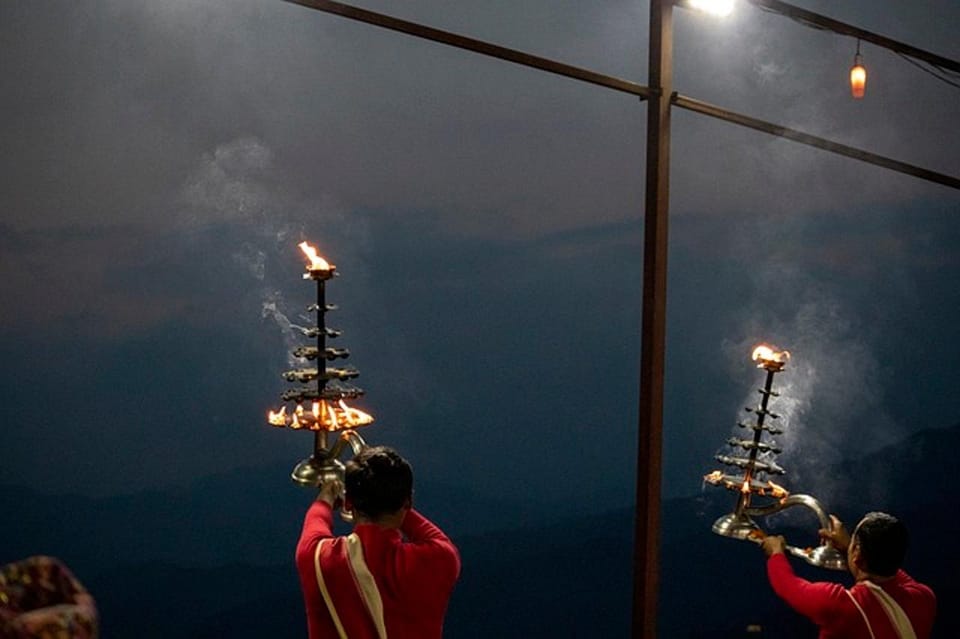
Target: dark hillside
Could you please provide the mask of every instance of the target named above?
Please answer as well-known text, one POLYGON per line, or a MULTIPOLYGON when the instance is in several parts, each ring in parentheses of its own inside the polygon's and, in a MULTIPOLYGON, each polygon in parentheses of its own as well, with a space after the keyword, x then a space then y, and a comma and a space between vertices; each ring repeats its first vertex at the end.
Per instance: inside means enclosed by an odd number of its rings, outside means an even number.
MULTIPOLYGON (((302 602, 291 556, 306 501, 303 492, 291 490, 282 473, 271 469, 213 478, 184 490, 99 500, 43 495, 10 488, 0 491, 0 508, 19 515, 4 531, 0 562, 38 552, 59 555, 71 564, 99 600, 105 637, 305 637, 302 602)), ((448 526, 461 550, 464 570, 449 610, 446 636, 455 639, 495 637, 623 637, 629 632, 632 585, 632 513, 625 509, 551 523, 539 512, 497 514, 496 506, 447 487, 424 487, 423 507, 438 512, 440 523, 455 521, 458 510, 470 513, 471 522, 512 522, 516 529, 465 534, 464 520, 448 526)), ((732 508, 731 494, 710 487, 698 496, 665 502, 663 516, 659 636, 681 639, 743 637, 746 624, 762 624, 765 638, 798 639, 814 637, 813 628, 775 599, 767 583, 759 548, 711 534, 712 521, 732 508)), ((941 603, 935 638, 951 639, 960 635, 960 611, 950 603, 960 598, 955 576, 958 559, 954 541, 960 534, 960 500, 949 482, 954 451, 960 450, 960 428, 924 431, 900 444, 828 471, 840 490, 829 507, 851 521, 868 509, 887 509, 904 518, 913 535, 907 570, 936 589, 941 603)), ((762 524, 785 533, 794 544, 811 543, 816 525, 807 513, 781 515, 762 524)), ((793 562, 798 572, 811 579, 836 579, 844 576, 793 562)))

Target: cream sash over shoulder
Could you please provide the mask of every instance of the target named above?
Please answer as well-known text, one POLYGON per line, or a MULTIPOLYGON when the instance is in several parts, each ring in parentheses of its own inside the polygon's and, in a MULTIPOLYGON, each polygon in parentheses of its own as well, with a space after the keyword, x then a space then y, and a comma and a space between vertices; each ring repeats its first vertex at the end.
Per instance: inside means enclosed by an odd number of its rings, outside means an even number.
MULTIPOLYGON (((884 610, 899 639, 916 639, 916 635, 911 622, 905 612, 894 599, 879 586, 868 580, 862 582, 877 599, 884 610)), ((875 639, 875 635, 865 612, 849 590, 844 590, 858 610, 867 626, 871 638, 875 639)))
MULTIPOLYGON (((379 639, 388 639, 384 620, 382 600, 374 578, 367 565, 364 558, 362 545, 358 536, 353 533, 345 538, 347 555, 359 594, 374 624, 379 639)), ((348 634, 344 628, 324 579, 320 563, 320 554, 324 543, 331 540, 325 539, 318 544, 314 557, 315 570, 319 588, 338 633, 340 639, 348 639, 348 634)))

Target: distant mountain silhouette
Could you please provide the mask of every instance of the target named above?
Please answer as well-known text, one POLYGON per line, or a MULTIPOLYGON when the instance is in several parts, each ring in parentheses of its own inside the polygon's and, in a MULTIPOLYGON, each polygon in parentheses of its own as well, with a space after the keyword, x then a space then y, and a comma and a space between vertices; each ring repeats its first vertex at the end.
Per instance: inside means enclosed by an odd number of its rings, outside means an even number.
POLYGON ((862 458, 848 462, 838 471, 845 479, 839 497, 842 504, 880 504, 894 511, 912 511, 919 508, 940 507, 945 503, 958 504, 950 489, 956 482, 960 458, 960 423, 952 428, 924 430, 911 436, 899 443, 862 458))
MULTIPOLYGON (((0 547, 0 562, 36 553, 56 554, 68 562, 97 597, 103 618, 103 637, 305 637, 302 602, 291 554, 309 496, 289 486, 285 469, 263 468, 215 476, 186 488, 102 499, 47 495, 16 487, 0 488, 0 506, 8 517, 0 547)), ((501 505, 456 487, 426 486, 417 491, 428 511, 455 536, 465 566, 448 614, 446 636, 452 639, 490 637, 624 637, 629 633, 632 580, 633 513, 627 509, 553 522, 550 513, 561 512, 555 504, 508 506, 530 510, 501 512, 501 505)), ((747 624, 760 624, 765 632, 748 636, 782 639, 813 638, 816 630, 774 597, 766 581, 762 556, 757 546, 712 535, 710 525, 733 506, 732 494, 709 486, 702 494, 663 503, 659 636, 672 639, 744 637, 747 624)), ((960 439, 960 425, 918 433, 901 443, 825 471, 839 488, 828 506, 851 520, 868 510, 883 509, 901 516, 911 528, 912 541, 907 570, 936 589, 941 603, 935 638, 960 637, 960 615, 951 604, 960 594, 954 580, 960 500, 949 481, 960 439)), ((807 514, 779 516, 760 523, 784 531, 791 542, 800 544, 815 538, 815 521, 807 514)), ((798 572, 811 579, 840 579, 844 576, 793 562, 798 572)))
MULTIPOLYGON (((20 486, 0 486, 0 512, 17 513, 10 525, 4 527, 0 551, 0 562, 37 552, 59 555, 84 572, 108 563, 151 561, 179 563, 186 561, 199 567, 243 561, 260 565, 272 565, 290 560, 306 509, 316 491, 294 486, 289 478, 290 466, 286 464, 252 469, 243 469, 211 476, 184 487, 96 499, 74 495, 48 495, 20 486)), ((453 535, 523 526, 541 519, 559 505, 545 500, 530 504, 486 498, 467 487, 435 484, 417 487, 417 500, 429 505, 432 517, 453 535)))

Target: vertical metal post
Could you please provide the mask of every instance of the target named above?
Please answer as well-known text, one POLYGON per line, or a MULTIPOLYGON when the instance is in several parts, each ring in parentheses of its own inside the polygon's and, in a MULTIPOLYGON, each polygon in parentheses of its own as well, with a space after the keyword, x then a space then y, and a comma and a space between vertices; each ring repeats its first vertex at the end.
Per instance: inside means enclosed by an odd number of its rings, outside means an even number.
MULTIPOLYGON (((757 412, 757 421, 754 428, 753 445, 749 452, 748 463, 744 475, 744 485, 749 486, 753 478, 755 470, 755 465, 759 450, 759 444, 762 438, 763 427, 772 390, 773 379, 776 371, 772 369, 767 369, 764 388, 761 392, 762 397, 760 406, 757 412)), ((752 492, 741 489, 736 506, 735 513, 738 518, 743 517, 745 511, 750 505, 752 492)))
MULTIPOLYGON (((316 361, 319 375, 317 379, 318 401, 322 401, 322 394, 327 382, 324 376, 326 361, 325 355, 326 331, 325 312, 326 314, 325 280, 317 278, 317 295, 316 306, 318 334, 317 339, 318 356, 316 361)), ((322 427, 315 432, 314 455, 318 460, 325 455, 328 447, 328 432, 322 427)))
POLYGON ((653 94, 648 101, 642 309, 636 499, 634 553, 634 595, 632 634, 633 639, 655 639, 658 598, 659 570, 663 406, 665 357, 666 277, 668 240, 670 113, 672 86, 672 0, 650 0, 650 19, 648 82, 653 94))

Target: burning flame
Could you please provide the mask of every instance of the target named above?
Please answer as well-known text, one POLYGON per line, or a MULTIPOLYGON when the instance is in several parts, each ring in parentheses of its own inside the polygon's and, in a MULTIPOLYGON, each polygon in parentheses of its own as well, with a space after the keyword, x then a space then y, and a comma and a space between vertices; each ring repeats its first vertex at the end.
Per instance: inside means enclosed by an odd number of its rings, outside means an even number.
POLYGON ((328 271, 332 269, 329 263, 317 254, 317 249, 305 241, 298 244, 299 247, 310 260, 311 264, 307 268, 311 271, 328 271))
POLYGON ((754 540, 761 543, 766 536, 766 533, 759 529, 753 529, 748 534, 748 538, 754 540))
POLYGON ((741 494, 751 494, 751 485, 750 480, 745 478, 740 490, 741 494))
POLYGON ((704 481, 716 485, 720 483, 723 479, 723 474, 721 470, 716 470, 704 476, 704 481))
POLYGON ((331 421, 327 414, 330 412, 328 405, 325 401, 323 402, 319 402, 320 406, 319 413, 320 413, 317 417, 319 423, 328 423, 331 421))
POLYGON ((343 415, 346 420, 348 425, 353 426, 357 426, 367 424, 373 422, 373 417, 367 413, 358 409, 348 407, 343 400, 339 400, 339 404, 343 412, 343 415))
POLYGON ((779 499, 784 499, 789 496, 789 492, 782 486, 773 482, 768 480, 767 484, 769 488, 769 495, 779 499))
POLYGON ((287 419, 286 410, 286 406, 282 406, 279 412, 269 411, 268 416, 268 422, 272 425, 282 427, 286 426, 287 419))
POLYGON ((348 406, 343 400, 339 400, 336 404, 323 400, 312 403, 310 410, 306 410, 302 404, 298 404, 291 414, 287 414, 285 405, 278 411, 268 411, 268 421, 271 425, 296 429, 306 428, 316 431, 322 430, 333 431, 367 425, 374 421, 373 416, 361 410, 348 406))
POLYGON ((765 344, 761 344, 754 348, 752 355, 752 360, 758 362, 758 367, 762 367, 767 363, 785 364, 791 357, 789 351, 776 351, 775 348, 765 344))
POLYGON ((330 430, 334 430, 338 428, 340 424, 335 409, 331 406, 327 412, 327 421, 326 425, 330 430))

